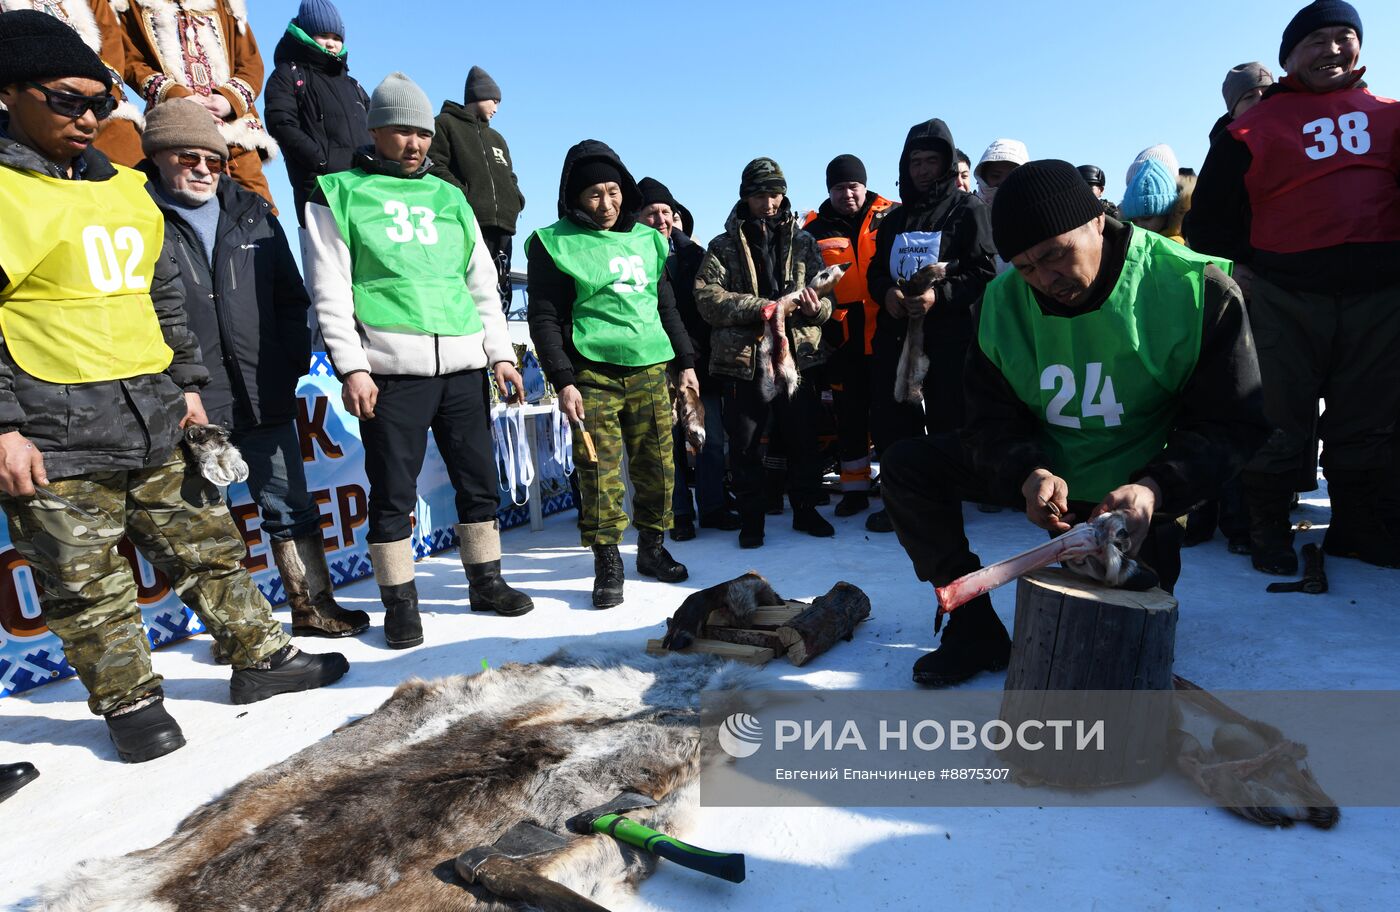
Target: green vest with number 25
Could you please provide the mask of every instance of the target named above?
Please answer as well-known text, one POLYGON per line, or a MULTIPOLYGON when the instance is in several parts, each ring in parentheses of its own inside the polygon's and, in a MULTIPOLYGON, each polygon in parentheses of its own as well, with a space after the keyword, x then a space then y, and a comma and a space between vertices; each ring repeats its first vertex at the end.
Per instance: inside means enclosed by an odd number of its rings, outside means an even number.
POLYGON ((577 295, 573 307, 573 347, 591 361, 629 367, 649 366, 671 360, 675 354, 660 319, 657 287, 668 253, 667 240, 655 229, 637 223, 627 233, 586 229, 566 219, 536 231, 526 243, 541 242, 561 272, 573 278, 577 295))
POLYGON ((431 174, 416 178, 370 174, 360 169, 320 176, 318 182, 350 252, 355 316, 363 324, 385 330, 411 331, 446 336, 465 336, 483 331, 476 304, 466 285, 467 268, 477 239, 475 216, 461 191, 431 174))
POLYGON ((1041 441, 1055 473, 1066 480, 1072 499, 1097 502, 1113 489, 1128 483, 1130 473, 1144 466, 1165 447, 1183 389, 1194 371, 1200 353, 1205 266, 1213 264, 1230 274, 1232 263, 1201 255, 1153 233, 1133 227, 1124 270, 1102 308, 1070 318, 1043 314, 1028 283, 1015 271, 1008 271, 988 285, 981 308, 977 344, 1013 387, 1016 394, 1041 421, 1041 441))

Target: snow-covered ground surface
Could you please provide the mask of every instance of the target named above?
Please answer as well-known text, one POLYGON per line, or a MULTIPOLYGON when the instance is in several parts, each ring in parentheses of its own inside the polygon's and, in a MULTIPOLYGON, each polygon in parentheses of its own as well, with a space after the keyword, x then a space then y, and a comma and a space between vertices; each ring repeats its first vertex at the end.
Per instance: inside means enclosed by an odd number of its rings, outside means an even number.
MULTIPOLYGON (((505 535, 507 577, 535 597, 538 609, 524 618, 506 619, 466 611, 466 584, 454 555, 420 563, 426 644, 400 653, 384 648, 377 591, 368 579, 342 591, 342 602, 371 611, 375 626, 361 639, 333 641, 353 663, 349 675, 334 687, 239 708, 227 703, 227 670, 210 662, 206 636, 158 652, 170 709, 183 726, 189 745, 160 760, 134 767, 117 763, 102 721, 87 714, 82 686, 73 679, 0 701, 0 761, 31 760, 43 775, 0 807, 0 909, 16 908, 35 888, 83 858, 121 854, 160 842, 188 812, 252 773, 323 737, 346 720, 373 711, 400 680, 475 671, 483 662, 531 661, 582 638, 636 643, 661 635, 664 620, 690 592, 756 567, 788 598, 815 598, 840 578, 859 584, 873 599, 873 616, 854 637, 802 670, 775 661, 758 680, 819 688, 910 689, 909 667, 933 643, 931 591, 917 581, 894 536, 866 533, 861 516, 838 520, 835 540, 817 540, 790 532, 787 517, 769 519, 768 545, 757 552, 740 552, 733 534, 703 531, 697 540, 671 547, 692 573, 681 587, 636 580, 629 546, 626 604, 606 612, 590 609, 591 556, 578 547, 571 515, 551 519, 542 533, 515 530, 505 535)), ((625 908, 630 910, 1223 909, 1400 909, 1400 810, 1346 809, 1336 830, 1267 830, 1215 809, 960 809, 700 808, 686 839, 748 856, 748 881, 736 886, 663 865, 625 908)), ((1329 595, 1267 595, 1260 575, 1217 539, 1185 552, 1175 670, 1210 689, 1400 689, 1400 626, 1395 625, 1397 574, 1342 560, 1329 561, 1329 595)), ((969 536, 985 560, 999 559, 1044 540, 1019 514, 984 515, 967 508, 969 536)), ((1294 516, 1317 525, 1299 540, 1320 540, 1327 514, 1325 492, 1316 492, 1294 516)), ((993 599, 1009 626, 1015 592, 1008 586, 993 599)), ((983 675, 968 686, 1000 689, 1004 675, 983 675)), ((311 650, 326 650, 326 642, 303 641, 311 650)))

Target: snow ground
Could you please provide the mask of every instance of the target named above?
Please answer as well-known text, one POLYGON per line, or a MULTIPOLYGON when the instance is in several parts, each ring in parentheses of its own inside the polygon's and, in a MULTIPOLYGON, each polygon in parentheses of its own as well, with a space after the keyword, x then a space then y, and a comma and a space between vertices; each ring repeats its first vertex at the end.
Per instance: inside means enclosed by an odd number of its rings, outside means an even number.
MULTIPOLYGON (((671 547, 692 573, 682 587, 628 579, 626 604, 602 613, 589 607, 592 566, 568 515, 551 519, 541 533, 515 529, 504 537, 507 577, 536 598, 534 613, 510 620, 465 611, 466 585, 454 554, 420 563, 426 645, 399 653, 383 647, 377 592, 369 579, 342 590, 342 602, 371 611, 375 626, 361 639, 332 641, 353 663, 348 677, 331 688, 239 708, 227 703, 227 670, 210 662, 206 636, 158 652, 170 708, 186 732, 186 748, 146 765, 117 763, 101 720, 87 714, 82 688, 75 678, 0 701, 0 762, 31 760, 43 775, 0 807, 0 909, 10 909, 76 861, 144 848, 163 840, 188 812, 254 772, 317 740, 345 721, 374 710, 402 679, 475 671, 482 662, 533 661, 582 637, 641 643, 662 633, 665 619, 688 593, 756 567, 788 598, 813 598, 842 578, 860 585, 873 599, 873 616, 854 637, 803 670, 772 662, 758 680, 825 688, 910 689, 909 666, 932 643, 932 592, 916 580, 894 536, 866 533, 861 516, 835 520, 837 538, 819 541, 789 531, 787 518, 770 517, 767 547, 741 553, 732 533, 703 531, 697 540, 671 547)), ((700 808, 687 838, 707 847, 747 853, 749 880, 735 886, 663 864, 626 910, 853 909, 1349 910, 1400 907, 1399 809, 1346 809, 1336 830, 1266 830, 1217 809, 700 808)), ((1266 581, 1216 539, 1185 553, 1175 670, 1210 689, 1400 689, 1400 631, 1393 622, 1396 574, 1343 560, 1328 561, 1331 592, 1324 596, 1264 594, 1266 581)), ((984 515, 967 508, 968 536, 986 560, 1007 556, 1044 540, 1019 514, 984 515)), ((1320 540, 1328 511, 1320 491, 1294 515, 1318 524, 1299 541, 1320 540)), ((993 598, 1008 626, 1013 612, 1013 586, 993 598)), ((982 675, 969 686, 1000 689, 1004 675, 982 675)), ((304 641, 308 649, 326 651, 325 642, 304 641)))

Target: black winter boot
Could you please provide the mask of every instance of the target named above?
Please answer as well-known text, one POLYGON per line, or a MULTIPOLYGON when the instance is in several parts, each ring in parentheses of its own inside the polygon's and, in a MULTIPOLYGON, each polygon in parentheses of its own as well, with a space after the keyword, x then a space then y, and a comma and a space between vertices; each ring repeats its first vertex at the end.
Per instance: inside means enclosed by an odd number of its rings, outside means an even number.
POLYGON ((1255 569, 1267 574, 1293 576, 1298 573, 1298 559, 1293 547, 1293 534, 1289 512, 1291 486, 1286 475, 1265 475, 1250 472, 1244 480, 1249 516, 1252 563, 1255 569))
POLYGON ((105 716, 110 738, 121 760, 128 763, 141 763, 166 755, 184 746, 186 742, 179 726, 163 706, 163 695, 157 694, 129 706, 119 708, 105 716))
POLYGON ((842 498, 837 504, 834 510, 834 515, 841 517, 852 516, 865 511, 869 508, 869 497, 867 492, 849 491, 844 493, 842 498))
POLYGON ((304 652, 289 644, 263 662, 250 668, 235 670, 232 675, 230 689, 232 703, 245 704, 261 701, 277 695, 316 689, 337 681, 348 671, 349 665, 344 656, 338 653, 314 654, 304 652))
POLYGON ((879 533, 888 533, 893 532, 893 526, 886 510, 882 509, 868 515, 865 523, 865 527, 867 531, 879 533))
POLYGON ((720 509, 708 512, 700 517, 699 527, 703 529, 714 529, 724 531, 735 531, 741 528, 741 519, 736 512, 726 509, 720 509))
POLYGON ((30 782, 37 778, 39 773, 32 764, 25 762, 0 765, 0 803, 9 798, 30 782))
POLYGON ((812 536, 821 538, 834 536, 835 532, 834 527, 820 515, 815 506, 794 506, 792 527, 795 531, 804 532, 812 536))
POLYGON ((681 518, 677 517, 675 521, 670 533, 671 539, 676 542, 690 541, 696 538, 696 526, 693 518, 681 518))
POLYGON ((381 600, 386 608, 384 626, 386 644, 393 649, 402 649, 420 645, 424 640, 415 581, 390 586, 380 586, 381 600))
POLYGON ((464 566, 469 582, 470 609, 475 612, 493 612, 506 617, 518 616, 529 612, 535 607, 531 598, 508 585, 501 575, 501 561, 496 560, 464 566))
POLYGON ((744 549, 752 549, 761 547, 764 543, 766 514, 761 504, 756 506, 745 504, 741 511, 741 522, 738 539, 740 547, 744 549))
POLYGON ((1323 543, 1324 552, 1333 556, 1358 559, 1364 562, 1386 568, 1400 568, 1400 538, 1394 525, 1386 522, 1384 508, 1389 480, 1385 472, 1334 471, 1327 472, 1332 515, 1323 543))
POLYGON ((594 608, 603 609, 614 607, 623 603, 625 574, 622 560, 617 545, 594 545, 592 548, 595 560, 595 578, 592 596, 594 608))
POLYGON ((684 581, 688 578, 688 571, 686 567, 671 556, 664 546, 664 533, 639 529, 638 538, 636 568, 640 575, 654 578, 661 582, 672 583, 684 581))
POLYGON ((932 687, 946 687, 962 683, 983 671, 1000 671, 1008 667, 1010 652, 1010 638, 1004 626, 995 613, 989 596, 985 594, 951 611, 938 649, 921 657, 913 666, 913 680, 919 684, 932 687))

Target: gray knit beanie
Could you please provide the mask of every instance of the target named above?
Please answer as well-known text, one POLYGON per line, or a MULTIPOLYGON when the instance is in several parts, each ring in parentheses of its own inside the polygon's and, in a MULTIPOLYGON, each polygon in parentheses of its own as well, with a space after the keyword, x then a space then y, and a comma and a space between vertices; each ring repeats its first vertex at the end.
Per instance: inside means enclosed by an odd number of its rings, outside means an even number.
POLYGON ((425 92, 403 72, 393 72, 388 75, 373 92, 368 113, 368 128, 373 129, 388 126, 404 126, 435 133, 435 125, 432 107, 425 92))

